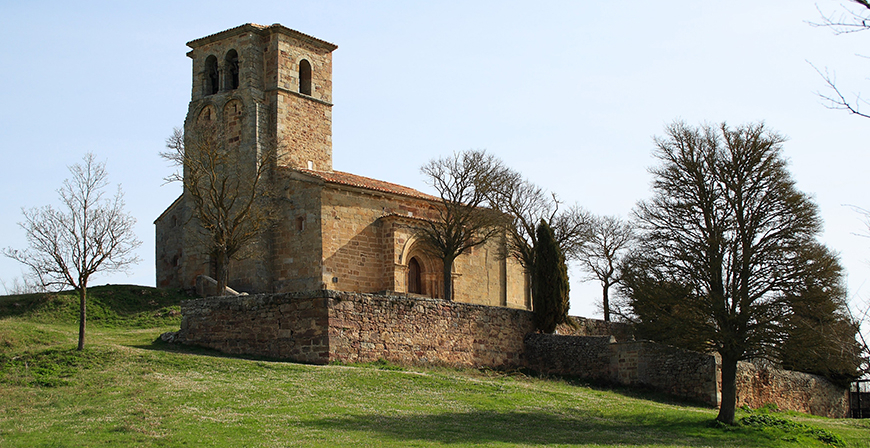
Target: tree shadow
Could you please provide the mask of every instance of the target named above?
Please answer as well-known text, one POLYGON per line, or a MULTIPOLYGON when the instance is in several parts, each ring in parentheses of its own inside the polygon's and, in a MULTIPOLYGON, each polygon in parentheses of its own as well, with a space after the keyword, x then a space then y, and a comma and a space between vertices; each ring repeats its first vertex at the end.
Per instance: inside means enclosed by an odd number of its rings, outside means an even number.
POLYGON ((447 444, 475 444, 504 443, 524 445, 569 445, 574 444, 691 446, 770 446, 770 440, 740 434, 741 430, 712 428, 705 416, 691 416, 695 418, 679 418, 651 415, 638 415, 634 420, 609 418, 578 410, 570 415, 547 413, 536 411, 528 412, 518 411, 506 412, 486 411, 454 412, 429 415, 354 415, 306 420, 305 424, 322 431, 362 431, 374 433, 401 443, 410 443, 414 441, 447 444))
POLYGON ((688 406, 712 409, 718 409, 717 407, 701 401, 689 398, 672 395, 649 386, 641 385, 637 385, 629 386, 622 384, 597 379, 566 375, 548 374, 543 374, 532 371, 525 371, 525 375, 544 380, 561 381, 571 386, 588 388, 599 391, 605 391, 630 398, 652 401, 657 403, 678 406, 688 406))
POLYGON ((176 343, 172 343, 164 342, 159 336, 149 344, 125 344, 125 346, 144 350, 193 355, 217 358, 223 358, 256 361, 279 362, 308 365, 316 365, 286 358, 275 358, 262 356, 226 353, 218 350, 199 346, 176 343))

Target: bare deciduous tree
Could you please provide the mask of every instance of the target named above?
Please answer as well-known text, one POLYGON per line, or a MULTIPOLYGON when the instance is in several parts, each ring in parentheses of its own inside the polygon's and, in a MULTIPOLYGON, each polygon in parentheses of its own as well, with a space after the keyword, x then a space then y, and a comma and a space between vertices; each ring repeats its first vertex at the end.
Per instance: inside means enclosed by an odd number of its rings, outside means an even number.
MULTIPOLYGON (((859 32, 870 29, 870 0, 850 0, 858 6, 856 10, 844 6, 845 11, 838 13, 823 13, 820 9, 821 21, 809 23, 813 26, 830 28, 836 34, 847 34, 859 32)), ((826 83, 830 93, 818 93, 819 97, 823 99, 827 108, 839 110, 845 110, 852 114, 866 118, 870 118, 870 114, 861 111, 861 106, 867 103, 859 93, 854 94, 854 99, 849 99, 845 93, 838 87, 835 75, 826 69, 823 71, 814 66, 813 67, 826 83)))
POLYGON ((214 261, 218 295, 226 290, 229 277, 229 261, 244 253, 242 251, 275 222, 274 208, 266 183, 267 176, 275 166, 275 152, 266 150, 257 155, 251 155, 247 163, 237 151, 229 149, 222 127, 209 120, 201 120, 190 128, 188 134, 177 127, 166 143, 168 151, 160 153, 162 157, 183 170, 166 177, 167 182, 182 182, 184 189, 184 195, 191 205, 194 228, 198 229, 202 251, 214 261))
POLYGON ((541 188, 525 179, 516 171, 508 171, 505 177, 491 193, 490 202, 511 220, 508 226, 507 255, 516 258, 527 272, 531 272, 534 265, 534 249, 537 243, 536 228, 542 219, 546 220, 562 253, 567 260, 576 259, 580 256, 580 249, 588 237, 588 226, 590 219, 590 214, 577 204, 564 210, 560 209, 561 203, 555 194, 548 194, 541 188))
POLYGON ((585 244, 581 246, 578 260, 582 269, 588 274, 585 280, 598 280, 602 286, 602 305, 604 320, 610 321, 611 308, 609 297, 610 288, 620 282, 620 273, 619 266, 624 255, 634 241, 634 228, 632 224, 614 216, 597 216, 592 218, 589 227, 589 235, 585 244))
MULTIPOLYGON (((773 350, 785 331, 783 320, 788 312, 787 292, 807 278, 806 265, 799 256, 808 244, 814 244, 822 224, 817 207, 809 196, 797 190, 782 153, 783 138, 758 123, 732 128, 725 125, 693 127, 678 122, 667 127, 667 138, 657 138, 655 155, 661 164, 651 170, 654 177, 652 199, 639 203, 636 213, 641 233, 642 253, 647 255, 640 278, 651 278, 650 284, 669 294, 680 293, 672 301, 673 308, 640 320, 667 332, 654 335, 658 339, 671 337, 718 352, 722 359, 722 401, 717 420, 733 425, 736 402, 736 370, 738 360, 755 358, 773 350), (672 319, 665 327, 659 318, 672 319)), ((662 296, 634 289, 633 310, 639 315, 650 304, 647 299, 662 296)))
POLYGON ((114 272, 123 271, 140 260, 133 251, 142 243, 135 236, 133 229, 136 220, 124 211, 123 195, 119 186, 116 194, 110 198, 105 195, 105 189, 109 183, 105 163, 96 161, 93 154, 87 153, 83 159, 83 164, 76 164, 69 167, 72 177, 64 181, 63 186, 59 191, 62 206, 57 209, 51 206, 23 210, 24 220, 20 225, 25 231, 30 248, 23 250, 5 248, 3 254, 28 266, 40 284, 49 289, 71 287, 79 294, 80 304, 78 350, 83 350, 85 341, 87 288, 92 275, 98 272, 114 272))
POLYGON ((488 200, 493 190, 499 188, 499 184, 505 180, 508 172, 497 158, 483 151, 472 150, 454 154, 450 156, 431 161, 422 167, 421 171, 440 196, 441 202, 437 210, 438 215, 436 219, 422 221, 414 230, 426 249, 443 263, 443 284, 444 298, 449 300, 453 299, 452 267, 456 258, 470 249, 483 243, 503 231, 504 215, 492 207, 488 200))

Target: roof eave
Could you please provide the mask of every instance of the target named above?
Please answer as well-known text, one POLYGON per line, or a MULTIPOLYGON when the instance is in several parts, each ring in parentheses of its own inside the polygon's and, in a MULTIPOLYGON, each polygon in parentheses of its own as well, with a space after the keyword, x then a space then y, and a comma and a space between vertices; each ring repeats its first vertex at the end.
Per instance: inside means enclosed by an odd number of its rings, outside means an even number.
POLYGON ((186 45, 193 49, 230 37, 248 32, 255 33, 262 35, 277 33, 284 34, 324 49, 331 52, 338 48, 337 45, 328 42, 286 27, 277 23, 272 25, 266 26, 251 23, 247 23, 242 25, 200 38, 188 42, 186 45))

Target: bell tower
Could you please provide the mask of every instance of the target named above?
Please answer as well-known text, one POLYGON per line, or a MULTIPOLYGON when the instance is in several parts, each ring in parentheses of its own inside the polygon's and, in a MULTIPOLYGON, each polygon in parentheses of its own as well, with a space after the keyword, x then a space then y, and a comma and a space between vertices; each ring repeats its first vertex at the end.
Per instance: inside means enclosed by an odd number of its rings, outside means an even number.
POLYGON ((217 120, 226 136, 229 149, 238 149, 239 163, 254 162, 262 151, 276 150, 277 163, 295 169, 332 170, 332 53, 338 46, 277 24, 268 26, 246 24, 186 43, 192 50, 187 54, 193 61, 193 77, 191 99, 185 125, 185 131, 202 119, 217 120))
MULTIPOLYGON (((192 60, 192 83, 191 98, 184 125, 185 147, 192 148, 199 132, 209 132, 230 159, 219 165, 241 177, 255 174, 262 161, 274 158, 279 165, 295 169, 309 169, 322 172, 332 172, 332 53, 337 46, 277 24, 267 26, 246 24, 188 42, 191 49, 187 54, 192 60), (198 126, 208 120, 209 126, 198 126)), ((189 194, 186 190, 155 222, 157 235, 156 254, 157 284, 162 287, 192 288, 200 275, 214 276, 219 267, 206 249, 203 233, 191 219, 194 212, 189 194)), ((272 234, 264 234, 252 243, 251 256, 231 261, 230 286, 245 291, 270 291, 272 287, 272 234)))

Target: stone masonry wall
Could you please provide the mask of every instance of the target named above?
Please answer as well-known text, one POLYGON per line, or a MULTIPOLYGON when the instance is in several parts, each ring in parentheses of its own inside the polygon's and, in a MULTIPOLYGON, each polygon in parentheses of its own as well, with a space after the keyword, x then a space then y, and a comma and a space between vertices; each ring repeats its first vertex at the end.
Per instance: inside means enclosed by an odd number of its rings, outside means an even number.
POLYGON ((834 418, 846 418, 849 412, 849 402, 848 391, 831 383, 822 377, 806 373, 776 369, 763 363, 754 363, 740 362, 738 366, 737 379, 737 406, 747 405, 752 408, 758 408, 772 402, 782 409, 791 410, 834 418))
POLYGON ((616 382, 611 371, 611 336, 569 336, 538 334, 528 334, 525 340, 528 367, 540 373, 582 377, 590 380, 611 383, 616 382))
POLYGON ((323 281, 332 289, 347 291, 369 293, 394 289, 393 281, 393 271, 398 263, 393 260, 392 243, 384 238, 383 231, 384 223, 379 218, 389 213, 408 210, 417 217, 427 212, 429 206, 428 202, 401 197, 371 194, 359 190, 327 184, 323 190, 322 199, 323 234, 328 235, 323 242, 323 281))
POLYGON ((182 198, 178 198, 166 211, 155 220, 155 260, 156 286, 160 288, 181 288, 183 284, 181 274, 181 267, 183 252, 183 232, 182 227, 184 215, 182 208, 182 198))
POLYGON ((624 385, 649 387, 676 396, 686 398, 713 405, 718 404, 715 357, 707 355, 644 341, 638 342, 612 343, 609 336, 568 336, 537 334, 530 334, 526 339, 527 354, 530 368, 542 373, 578 376, 592 380, 624 385))
POLYGON ((717 369, 715 358, 709 355, 646 341, 628 343, 614 344, 613 349, 617 353, 621 379, 630 378, 625 384, 646 386, 675 396, 687 398, 709 404, 718 404, 720 400, 717 378, 717 369), (622 372, 626 367, 621 362, 632 357, 635 352, 637 357, 637 376, 633 377, 622 372))
POLYGON ((293 178, 293 171, 281 169, 276 194, 280 221, 273 229, 272 260, 272 270, 274 278, 272 288, 276 292, 298 292, 319 290, 323 288, 321 267, 322 259, 321 192, 321 186, 311 182, 299 181, 293 178))
MULTIPOLYGON (((434 261, 422 254, 422 246, 415 242, 409 224, 400 222, 398 217, 433 218, 435 212, 430 201, 396 195, 379 194, 372 191, 326 183, 321 192, 323 282, 329 289, 362 293, 372 293, 384 291, 407 292, 406 284, 408 256, 419 255, 421 260, 434 261)), ((454 266, 454 301, 459 302, 525 308, 525 276, 520 265, 513 260, 498 260, 499 242, 495 239, 456 258, 454 266)), ((436 263, 427 262, 422 266, 427 284, 423 295, 438 297, 435 283, 441 283, 441 267, 436 263)))
POLYGON ((282 359, 291 359, 299 362, 325 364, 329 359, 328 321, 326 301, 322 294, 292 294, 288 293, 245 296, 213 297, 183 301, 181 305, 183 319, 177 337, 182 343, 214 349, 231 354, 261 356, 282 359))
POLYGON ((329 301, 329 322, 330 360, 349 362, 364 362, 382 359, 404 364, 427 364, 470 367, 516 368, 525 365, 523 336, 534 330, 531 312, 521 310, 459 303, 436 299, 417 299, 337 292, 329 301))
POLYGON ((580 336, 612 336, 615 342, 621 342, 634 341, 632 325, 620 322, 609 322, 601 320, 575 316, 569 316, 574 325, 560 324, 556 330, 557 335, 580 336))
POLYGON ((279 164, 299 169, 309 168, 308 161, 312 164, 310 169, 332 171, 332 49, 309 43, 288 35, 277 33, 270 36, 265 55, 266 66, 265 75, 266 88, 272 119, 270 127, 281 146, 278 156, 279 164), (302 60, 309 61, 311 68, 311 95, 299 92, 299 67, 302 60))

